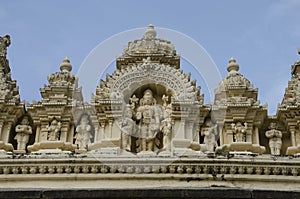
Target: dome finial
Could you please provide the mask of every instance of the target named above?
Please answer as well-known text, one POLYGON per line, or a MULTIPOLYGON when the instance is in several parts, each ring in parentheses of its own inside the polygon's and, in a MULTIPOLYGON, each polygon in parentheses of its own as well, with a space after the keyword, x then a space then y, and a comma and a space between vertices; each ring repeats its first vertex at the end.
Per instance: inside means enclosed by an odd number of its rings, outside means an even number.
POLYGON ((65 57, 65 58, 61 64, 60 65, 60 70, 63 72, 67 72, 65 71, 70 72, 72 69, 72 64, 71 66, 70 61, 68 57, 65 57))
POLYGON ((236 61, 232 56, 229 61, 229 64, 227 66, 227 71, 230 72, 232 71, 237 72, 239 70, 239 66, 236 62, 236 61))
POLYGON ((144 35, 145 40, 146 39, 150 39, 148 40, 153 39, 156 37, 156 30, 155 30, 153 25, 151 24, 149 24, 147 29, 144 35))

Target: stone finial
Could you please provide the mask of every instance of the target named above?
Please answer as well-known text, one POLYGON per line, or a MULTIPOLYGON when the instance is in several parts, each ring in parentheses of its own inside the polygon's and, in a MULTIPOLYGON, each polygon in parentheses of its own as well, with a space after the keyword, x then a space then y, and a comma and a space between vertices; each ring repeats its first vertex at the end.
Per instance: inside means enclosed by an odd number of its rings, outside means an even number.
POLYGON ((229 72, 233 71, 237 72, 239 70, 239 66, 236 62, 236 61, 232 56, 229 61, 229 64, 227 66, 227 71, 229 72))
POLYGON ((5 35, 4 37, 0 37, 0 56, 6 56, 7 52, 7 47, 11 44, 10 37, 9 35, 5 35))
POLYGON ((147 29, 144 35, 144 38, 147 39, 154 39, 155 38, 157 33, 156 34, 156 30, 155 30, 153 25, 151 24, 149 24, 147 29))
POLYGON ((66 72, 71 72, 72 68, 72 64, 71 66, 70 61, 67 56, 60 65, 60 70, 63 72, 68 71, 66 72))

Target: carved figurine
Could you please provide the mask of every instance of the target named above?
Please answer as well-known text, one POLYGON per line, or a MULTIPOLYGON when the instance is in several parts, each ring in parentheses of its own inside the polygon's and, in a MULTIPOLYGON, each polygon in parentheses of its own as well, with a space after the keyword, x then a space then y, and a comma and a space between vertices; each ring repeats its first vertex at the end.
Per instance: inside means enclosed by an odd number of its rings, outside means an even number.
POLYGON ((272 122, 270 125, 269 130, 265 134, 268 139, 269 137, 269 145, 271 152, 272 155, 280 155, 280 152, 282 144, 282 132, 278 130, 276 130, 276 123, 272 122))
POLYGON ((121 148, 127 151, 131 151, 131 135, 133 134, 135 127, 135 123, 132 119, 132 113, 130 105, 127 105, 126 109, 124 113, 124 116, 120 124, 121 128, 122 139, 121 148))
POLYGON ((58 141, 59 139, 61 128, 61 122, 58 122, 55 118, 51 123, 51 124, 47 126, 48 134, 48 141, 58 141))
POLYGON ((89 144, 91 143, 90 139, 92 138, 91 129, 91 125, 89 125, 89 121, 87 116, 85 114, 81 119, 80 123, 81 124, 76 127, 76 132, 77 132, 75 136, 75 143, 78 147, 80 149, 86 149, 88 145, 89 144))
POLYGON ((17 134, 16 135, 14 138, 16 141, 17 139, 17 150, 25 150, 26 148, 26 144, 27 144, 29 140, 30 134, 32 134, 32 128, 29 124, 28 117, 26 116, 22 119, 21 124, 20 124, 16 126, 15 130, 17 134))
POLYGON ((141 152, 153 152, 154 150, 155 138, 160 128, 160 119, 159 110, 156 104, 156 101, 151 90, 147 89, 144 93, 143 97, 140 101, 140 105, 137 110, 136 117, 137 121, 139 121, 139 134, 141 143, 141 152))
POLYGON ((236 124, 233 123, 231 124, 235 140, 235 142, 246 142, 246 137, 247 123, 244 123, 244 127, 241 122, 239 122, 236 124))
POLYGON ((204 136, 204 141, 205 151, 212 152, 214 152, 215 147, 217 147, 216 137, 217 133, 217 124, 213 126, 212 125, 209 127, 203 132, 202 131, 202 136, 204 136))
POLYGON ((171 117, 168 116, 168 117, 164 119, 161 123, 161 125, 160 129, 163 134, 163 150, 168 151, 166 152, 171 152, 171 147, 172 131, 172 121, 171 117))

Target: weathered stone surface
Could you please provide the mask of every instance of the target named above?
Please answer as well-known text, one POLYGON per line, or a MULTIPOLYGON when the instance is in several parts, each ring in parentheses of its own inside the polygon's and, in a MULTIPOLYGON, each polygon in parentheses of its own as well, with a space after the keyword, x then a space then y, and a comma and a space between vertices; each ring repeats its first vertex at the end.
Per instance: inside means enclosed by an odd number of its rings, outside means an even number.
POLYGON ((184 197, 189 198, 264 198, 299 197, 300 153, 300 76, 299 61, 292 66, 292 77, 276 115, 267 116, 267 105, 261 105, 258 99, 258 91, 249 80, 239 73, 239 66, 232 57, 227 67, 228 74, 215 91, 215 101, 211 104, 204 104, 204 98, 190 73, 186 73, 180 69, 180 58, 171 42, 163 39, 156 38, 156 31, 153 25, 149 25, 142 38, 129 43, 124 49, 121 57, 116 59, 116 69, 111 75, 107 74, 105 80, 101 80, 90 103, 84 103, 77 77, 71 73, 72 67, 69 59, 65 58, 59 67, 60 71, 48 76, 49 84, 40 89, 42 100, 25 105, 21 103, 16 81, 11 80, 10 68, 6 56, 10 40, 9 36, 0 37, 0 198, 82 198, 145 198, 149 197, 166 198, 184 197))

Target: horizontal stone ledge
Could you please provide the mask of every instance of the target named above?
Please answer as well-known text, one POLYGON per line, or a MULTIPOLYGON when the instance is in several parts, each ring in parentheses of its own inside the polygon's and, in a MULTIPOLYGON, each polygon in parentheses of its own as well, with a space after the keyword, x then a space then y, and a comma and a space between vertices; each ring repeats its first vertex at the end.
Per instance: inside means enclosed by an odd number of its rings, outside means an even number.
MULTIPOLYGON (((124 180, 129 182, 130 181, 146 181, 171 181, 175 183, 178 182, 185 182, 189 183, 206 182, 222 182, 226 183, 235 182, 235 183, 242 182, 252 183, 256 182, 281 183, 300 183, 300 178, 291 176, 284 176, 264 175, 238 174, 218 174, 214 175, 210 174, 179 174, 177 173, 173 174, 151 173, 147 174, 143 173, 138 174, 134 173, 129 174, 127 173, 110 173, 106 174, 98 173, 97 174, 93 173, 86 174, 82 173, 76 174, 51 174, 39 174, 33 175, 29 174, 15 175, 17 174, 5 175, 0 175, 0 183, 4 183, 10 181, 16 182, 37 181, 63 181, 67 182, 72 181, 108 181, 120 181, 124 180)), ((172 187, 175 186, 171 184, 168 186, 172 187)), ((150 186, 156 186, 154 184, 150 186)))
POLYGON ((219 199, 234 198, 247 198, 251 199, 260 198, 300 198, 300 191, 280 191, 258 190, 247 189, 233 188, 218 188, 214 187, 212 188, 182 188, 172 189, 168 188, 152 189, 87 189, 39 189, 35 190, 31 189, 27 190, 4 189, 0 190, 0 197, 3 198, 144 198, 209 198, 219 199))

